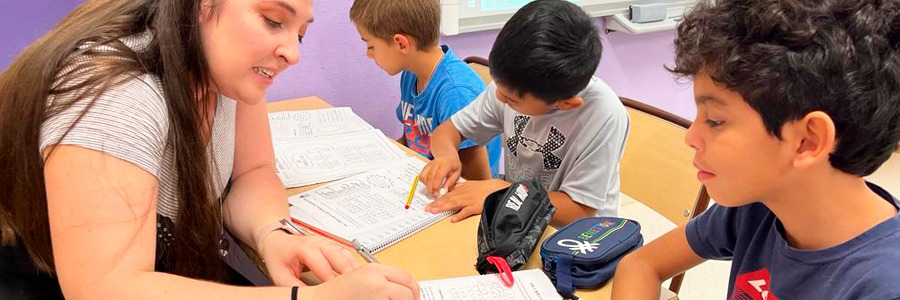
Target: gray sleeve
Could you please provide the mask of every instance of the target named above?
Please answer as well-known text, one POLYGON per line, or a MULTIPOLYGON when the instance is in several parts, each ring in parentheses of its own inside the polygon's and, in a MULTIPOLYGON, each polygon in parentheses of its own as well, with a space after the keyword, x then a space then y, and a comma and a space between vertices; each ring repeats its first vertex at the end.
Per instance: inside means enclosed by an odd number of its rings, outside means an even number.
POLYGON ((476 99, 452 116, 451 120, 462 136, 471 140, 482 146, 503 131, 503 118, 504 104, 500 103, 496 98, 496 85, 492 82, 476 99))
MULTIPOLYGON (((163 158, 168 128, 167 110, 160 83, 153 75, 142 75, 126 81, 122 84, 113 87, 99 96, 91 107, 86 110, 91 99, 82 99, 44 121, 41 128, 40 147, 41 154, 49 146, 59 144, 74 145, 102 152, 132 163, 158 177, 163 158)), ((51 103, 63 100, 72 94, 63 94, 55 99, 51 98, 51 103)))
POLYGON ((616 212, 618 208, 619 182, 619 162, 622 156, 629 123, 627 112, 622 108, 611 107, 617 111, 610 113, 593 136, 583 136, 590 139, 582 145, 582 150, 572 167, 566 173, 560 186, 560 190, 570 196, 575 202, 595 208, 603 215, 616 212))

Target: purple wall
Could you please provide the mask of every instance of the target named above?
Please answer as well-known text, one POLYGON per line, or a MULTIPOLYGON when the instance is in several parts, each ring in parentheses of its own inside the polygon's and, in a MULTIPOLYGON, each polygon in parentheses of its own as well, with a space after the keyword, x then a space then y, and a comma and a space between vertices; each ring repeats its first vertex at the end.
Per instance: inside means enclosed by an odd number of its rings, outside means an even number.
POLYGON ((23 51, 25 47, 48 31, 73 9, 84 1, 80 0, 30 0, 26 1, 4 0, 0 2, 0 70, 5 70, 15 57, 23 51))
MULTIPOLYGON (((400 128, 393 113, 399 96, 399 76, 389 77, 364 55, 365 47, 347 16, 351 0, 316 0, 315 5, 315 23, 311 26, 302 46, 300 63, 282 74, 269 91, 268 100, 275 101, 313 95, 319 96, 337 106, 351 106, 355 112, 390 136, 399 136, 400 128)), ((651 34, 633 35, 617 32, 602 35, 604 47, 603 58, 596 74, 605 81, 620 95, 651 104, 689 119, 695 115, 690 84, 678 83, 662 66, 671 64, 673 57, 672 41, 675 35, 673 30, 651 34)), ((0 69, 5 69, 9 63, 24 47, 49 29, 81 0, 32 0, 28 1, 3 1, 0 5, 0 36, 5 37, 0 47, 0 69)), ((461 58, 472 55, 487 57, 498 30, 493 30, 443 38, 442 43, 450 45, 461 58)), ((604 21, 597 21, 601 28, 605 27, 604 21)))

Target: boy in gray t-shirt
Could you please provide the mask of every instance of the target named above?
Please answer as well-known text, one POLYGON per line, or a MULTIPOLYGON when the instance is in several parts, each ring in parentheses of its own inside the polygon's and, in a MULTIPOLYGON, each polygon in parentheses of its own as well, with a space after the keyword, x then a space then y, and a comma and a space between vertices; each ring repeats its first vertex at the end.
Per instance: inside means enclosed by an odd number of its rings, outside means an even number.
POLYGON ((431 193, 441 196, 425 208, 431 212, 461 209, 450 220, 454 222, 481 212, 485 197, 493 192, 509 186, 511 182, 536 179, 549 191, 550 201, 558 209, 551 222, 554 226, 562 226, 581 218, 599 215, 616 216, 619 204, 619 161, 622 155, 629 124, 627 112, 615 93, 601 80, 593 76, 601 56, 601 46, 597 30, 589 16, 581 9, 567 1, 550 0, 532 2, 521 9, 508 21, 497 37, 490 55, 491 73, 494 80, 478 98, 440 126, 432 135, 432 152, 435 159, 422 170, 421 177, 431 193), (482 144, 497 134, 502 134, 505 157, 505 180, 495 179, 457 183, 460 173, 460 162, 456 149, 463 137, 482 144))

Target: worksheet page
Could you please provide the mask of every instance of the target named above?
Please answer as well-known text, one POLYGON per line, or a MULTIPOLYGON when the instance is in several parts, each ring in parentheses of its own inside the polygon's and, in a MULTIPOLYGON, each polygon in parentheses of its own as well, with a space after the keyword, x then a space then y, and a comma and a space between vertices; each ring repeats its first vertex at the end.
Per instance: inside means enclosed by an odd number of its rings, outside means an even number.
POLYGON ((269 113, 269 122, 273 140, 299 138, 304 138, 349 133, 375 129, 360 117, 353 112, 351 108, 347 107, 336 107, 332 108, 309 110, 275 112, 269 113))
POLYGON ((419 282, 421 299, 426 300, 478 299, 493 300, 491 299, 504 300, 508 299, 525 300, 550 299, 562 299, 549 279, 540 269, 527 269, 513 272, 514 282, 512 287, 505 286, 497 274, 452 278, 419 282))
POLYGON ((285 186, 289 188, 336 180, 367 171, 388 166, 404 158, 407 155, 380 131, 376 129, 350 133, 304 138, 273 140, 273 144, 276 161, 276 171, 285 186))

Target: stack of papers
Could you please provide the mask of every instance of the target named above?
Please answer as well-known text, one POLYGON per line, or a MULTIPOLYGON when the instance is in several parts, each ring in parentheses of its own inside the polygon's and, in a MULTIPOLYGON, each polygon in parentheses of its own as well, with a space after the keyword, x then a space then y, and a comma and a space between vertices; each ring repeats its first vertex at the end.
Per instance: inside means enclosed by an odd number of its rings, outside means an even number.
POLYGON ((323 136, 364 131, 375 129, 360 117, 353 112, 351 108, 347 107, 336 107, 332 108, 311 110, 289 111, 275 112, 269 113, 269 122, 273 140, 291 139, 323 136))
POLYGON ((270 113, 269 119, 273 140, 277 174, 287 188, 302 186, 331 181, 391 165, 407 156, 379 130, 375 129, 346 107, 314 110, 293 111, 270 113))

